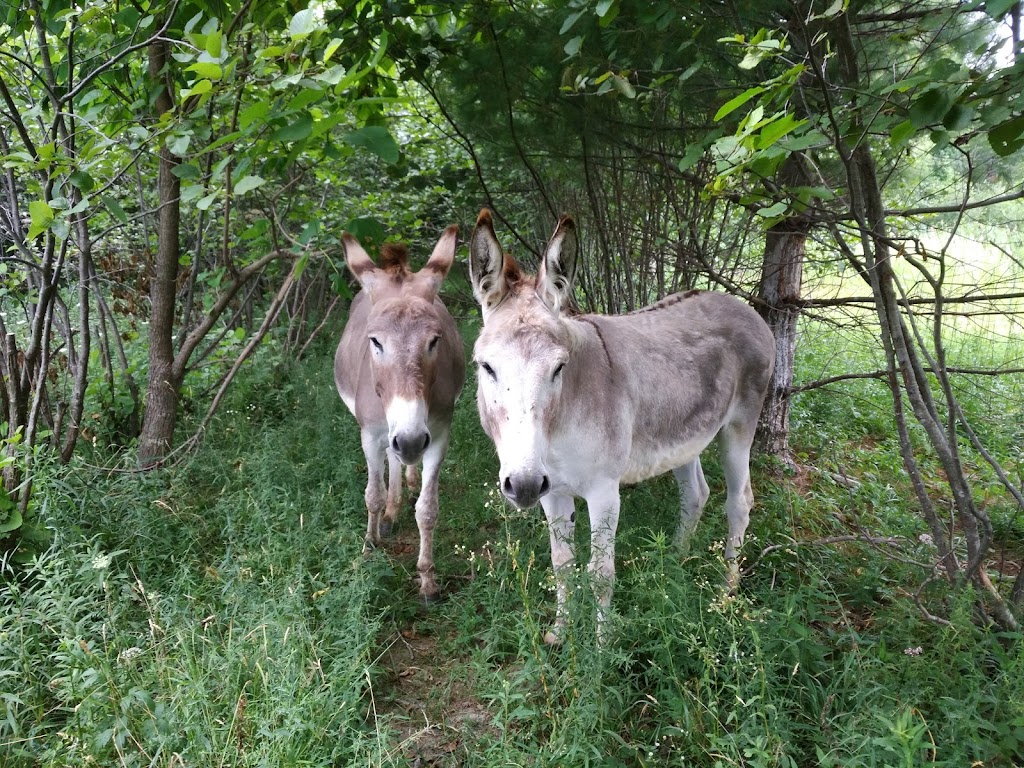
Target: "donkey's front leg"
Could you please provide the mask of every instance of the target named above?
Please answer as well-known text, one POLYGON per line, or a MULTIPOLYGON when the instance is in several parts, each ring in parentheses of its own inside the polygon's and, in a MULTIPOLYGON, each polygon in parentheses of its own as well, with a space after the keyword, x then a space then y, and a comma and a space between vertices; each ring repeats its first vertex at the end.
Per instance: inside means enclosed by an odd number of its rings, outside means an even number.
POLYGON ((541 504, 548 522, 552 563, 556 585, 556 617, 554 627, 544 635, 544 643, 551 645, 560 643, 564 638, 564 632, 567 620, 567 579, 575 562, 574 539, 575 505, 572 495, 559 495, 549 494, 541 498, 541 504))
POLYGON ((439 509, 438 496, 439 472, 449 443, 449 432, 439 432, 432 434, 432 440, 423 458, 422 487, 416 505, 416 519, 420 535, 420 546, 417 567, 420 580, 420 592, 426 602, 432 602, 438 600, 440 591, 436 581, 433 554, 433 534, 439 509))
POLYGON ((599 645, 605 644, 608 638, 611 601, 615 577, 615 542, 620 506, 619 486, 617 480, 602 482, 586 495, 591 525, 591 553, 588 568, 597 604, 597 636, 599 645))

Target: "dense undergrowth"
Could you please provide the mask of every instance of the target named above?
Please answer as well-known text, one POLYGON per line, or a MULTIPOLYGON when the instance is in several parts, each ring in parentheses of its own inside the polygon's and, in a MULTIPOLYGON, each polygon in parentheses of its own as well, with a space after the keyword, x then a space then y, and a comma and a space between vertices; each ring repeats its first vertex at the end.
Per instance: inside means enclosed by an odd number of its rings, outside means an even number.
MULTIPOLYGON (((83 463, 40 480, 36 494, 53 543, 27 566, 6 574, 0 614, 0 766, 690 765, 699 766, 1009 766, 1024 762, 1024 645, 1019 637, 978 628, 967 592, 949 599, 934 586, 924 595, 952 617, 949 627, 925 622, 910 597, 928 573, 913 563, 931 556, 904 483, 882 386, 870 380, 807 393, 794 404, 796 471, 759 459, 754 474, 759 501, 745 550, 747 574, 737 597, 721 594, 722 484, 713 455, 705 464, 713 494, 690 555, 681 561, 669 544, 678 507, 670 476, 624 490, 613 640, 605 650, 596 650, 589 588, 580 574, 567 641, 555 650, 540 643, 554 608, 546 531, 540 513, 514 511, 498 500, 494 451, 477 424, 472 380, 460 402, 443 483, 436 555, 448 598, 428 610, 417 603, 413 556, 391 552, 361 559, 364 469, 357 431, 332 390, 327 347, 297 367, 256 360, 198 453, 177 466, 146 474, 105 470, 83 463), (386 650, 404 638, 419 638, 421 653, 401 674, 422 681, 422 706, 403 706, 400 679, 383 662, 386 650), (896 549, 853 542, 813 543, 863 532, 900 539, 896 549), (429 754, 416 746, 430 733, 444 745, 429 754)), ((1009 461, 1021 435, 1011 406, 993 413, 967 391, 966 405, 993 421, 986 426, 1009 461)), ((990 504, 1007 552, 1024 549, 1024 520, 993 490, 990 504)), ((580 513, 580 560, 586 558, 586 516, 580 513)), ((406 509, 399 537, 415 527, 406 509)))

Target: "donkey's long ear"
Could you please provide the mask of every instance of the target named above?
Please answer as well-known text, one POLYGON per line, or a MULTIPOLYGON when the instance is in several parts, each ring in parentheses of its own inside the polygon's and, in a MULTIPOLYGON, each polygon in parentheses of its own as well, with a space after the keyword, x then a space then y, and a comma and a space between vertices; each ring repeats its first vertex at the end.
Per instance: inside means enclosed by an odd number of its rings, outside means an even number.
POLYGON ((349 269, 363 288, 372 295, 376 286, 381 283, 381 273, 372 260, 353 235, 347 232, 342 232, 342 239, 347 265, 349 269))
POLYGON ((510 257, 506 268, 506 257, 495 235, 491 211, 485 208, 479 214, 470 242, 470 257, 469 262, 470 276, 474 294, 482 309, 485 319, 488 314, 505 296, 509 289, 509 274, 518 274, 518 267, 510 257))
POLYGON ((554 312, 560 312, 564 307, 572 303, 573 288, 577 266, 577 240, 575 222, 570 216, 564 215, 559 221, 555 231, 547 247, 538 274, 536 293, 554 312))
POLYGON ((448 273, 454 261, 457 245, 458 225, 451 225, 445 229, 438 241, 428 261, 417 274, 416 279, 417 291, 426 299, 432 301, 437 294, 441 284, 448 273))

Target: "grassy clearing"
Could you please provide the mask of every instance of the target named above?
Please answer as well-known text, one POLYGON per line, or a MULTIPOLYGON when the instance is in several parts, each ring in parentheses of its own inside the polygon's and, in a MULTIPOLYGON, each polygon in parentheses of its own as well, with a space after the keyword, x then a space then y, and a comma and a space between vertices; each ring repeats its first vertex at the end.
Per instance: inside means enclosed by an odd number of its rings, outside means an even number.
MULTIPOLYGON (((290 371, 260 360, 237 391, 199 454, 183 465, 150 475, 101 472, 83 465, 40 486, 54 545, 6 586, 0 618, 0 765, 323 766, 373 765, 558 766, 574 765, 822 766, 1013 765, 1024 761, 1024 653, 1020 639, 981 632, 971 622, 969 595, 954 607, 951 628, 922 623, 907 594, 921 582, 921 570, 860 544, 797 545, 757 555, 766 546, 867 530, 915 539, 924 530, 910 509, 880 383, 856 381, 801 396, 793 416, 802 471, 788 474, 762 460, 754 470, 759 503, 746 549, 750 568, 739 597, 725 600, 720 592, 723 483, 712 456, 706 468, 713 495, 690 556, 681 561, 669 545, 678 504, 670 476, 625 490, 619 540, 615 640, 603 653, 595 650, 592 603, 584 572, 578 577, 568 641, 556 650, 540 644, 554 605, 546 530, 540 513, 512 511, 497 498, 495 456, 476 419, 472 380, 460 402, 442 488, 442 512, 435 552, 448 598, 428 611, 415 599, 415 523, 406 509, 390 551, 361 560, 364 469, 356 430, 332 390, 328 350, 290 371)), ((1008 460, 1020 428, 1021 380, 1000 383, 1006 405, 995 414, 965 390, 1008 460)), ((800 370, 827 370, 830 360, 871 353, 808 334, 800 370)), ((1007 504, 1002 524, 1007 547, 1024 545, 1024 525, 1007 504)), ((586 515, 579 514, 580 560, 586 560, 586 515)))

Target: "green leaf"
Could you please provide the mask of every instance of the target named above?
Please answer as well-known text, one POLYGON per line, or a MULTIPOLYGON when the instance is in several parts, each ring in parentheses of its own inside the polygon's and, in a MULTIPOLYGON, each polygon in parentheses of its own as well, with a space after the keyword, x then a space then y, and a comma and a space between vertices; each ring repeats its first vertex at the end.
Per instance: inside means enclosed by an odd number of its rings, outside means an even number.
POLYGON ((315 80, 326 83, 329 85, 337 85, 345 77, 347 70, 343 65, 338 64, 325 71, 314 76, 315 80))
POLYGON ((223 35, 221 31, 218 30, 208 33, 205 48, 210 57, 217 59, 221 56, 223 35))
POLYGON ((365 242, 370 240, 378 244, 383 242, 386 236, 386 231, 383 225, 378 219, 371 217, 360 217, 353 219, 346 223, 344 228, 360 241, 365 242))
POLYGON ((320 227, 320 222, 317 220, 313 220, 305 225, 297 240, 302 245, 306 245, 319 233, 320 227))
POLYGON ((603 28, 607 28, 619 14, 620 8, 618 0, 599 0, 596 7, 596 12, 599 18, 599 26, 603 28))
POLYGON ((400 154, 399 147, 387 129, 381 126, 368 126, 344 135, 344 141, 352 146, 362 147, 369 150, 388 163, 393 164, 398 162, 400 154))
POLYGON ((220 80, 223 76, 223 70, 220 64, 211 62, 197 62, 186 68, 186 71, 194 71, 199 77, 211 80, 220 80))
POLYGON ((187 92, 187 95, 191 96, 196 95, 202 95, 210 92, 213 86, 212 83, 209 79, 202 79, 195 82, 187 92))
POLYGON ((576 36, 568 41, 563 47, 565 53, 569 56, 575 56, 581 48, 583 41, 583 36, 576 36))
POLYGON ((762 128, 760 132, 757 145, 759 149, 765 149, 776 143, 780 139, 796 129, 808 123, 807 119, 799 120, 789 113, 782 117, 769 123, 762 128))
POLYGON ((87 210, 90 206, 90 200, 88 196, 83 196, 79 202, 68 209, 66 213, 68 216, 87 210))
POLYGON ((107 210, 116 220, 122 224, 128 224, 128 216, 117 200, 109 195, 103 194, 101 198, 107 210))
POLYGON ((250 240, 260 237, 268 231, 270 224, 269 220, 265 218, 261 218, 256 221, 239 235, 239 239, 250 240))
POLYGON ((772 218, 783 215, 789 208, 789 204, 785 201, 780 201, 768 207, 764 207, 757 210, 756 214, 764 218, 772 218))
POLYGON ((681 82, 688 79, 701 69, 704 64, 703 58, 699 53, 694 62, 683 72, 676 78, 681 82))
POLYGON ((891 146, 895 148, 904 144, 916 131, 913 121, 907 120, 898 124, 890 131, 889 140, 891 146))
POLYGON ((616 89, 627 98, 632 99, 636 98, 636 91, 632 84, 623 76, 616 74, 612 74, 611 81, 616 89))
POLYGON ((974 117, 975 113, 974 109, 963 104, 959 103, 954 103, 943 119, 943 126, 950 131, 961 131, 967 128, 971 123, 974 117))
POLYGON ((37 200, 29 203, 30 221, 30 227, 27 236, 30 240, 35 238, 47 230, 54 221, 54 212, 50 205, 44 200, 37 200))
POLYGON ((180 200, 183 202, 189 202, 198 198, 205 192, 204 186, 200 184, 183 185, 180 195, 180 200))
POLYGON ((314 8, 309 8, 300 11, 293 16, 289 25, 289 36, 294 40, 301 40, 323 27, 322 23, 316 16, 314 8))
POLYGON ((1009 156, 1024 147, 1024 116, 1018 116, 999 125, 989 131, 988 136, 989 143, 995 153, 1001 157, 1009 156))
POLYGON ((84 192, 88 192, 93 188, 95 184, 94 180, 89 173, 83 170, 78 170, 69 175, 69 180, 72 185, 84 192))
POLYGON ((300 278, 309 261, 309 251, 305 251, 296 262, 295 273, 295 277, 296 279, 300 278))
POLYGON ((199 210, 206 211, 211 206, 218 196, 218 192, 212 192, 199 200, 196 204, 196 206, 199 210))
POLYGON ((240 113, 239 118, 239 126, 243 131, 255 122, 261 120, 269 115, 270 110, 270 106, 269 102, 263 101, 252 104, 240 113))
POLYGON ((182 157, 186 154, 192 138, 191 134, 182 134, 178 135, 169 135, 166 140, 166 145, 172 154, 178 157, 182 157))
POLYGON ((303 112, 296 120, 289 124, 278 129, 272 134, 271 139, 276 141, 289 142, 301 141, 306 138, 312 133, 313 127, 313 120, 312 115, 308 112, 303 112))
MULTIPOLYGON (((23 518, 21 513, 17 508, 12 506, 7 517, 0 525, 0 533, 9 533, 19 528, 23 523, 23 518)), ((2 492, 6 495, 6 491, 2 492)))
POLYGON ((991 18, 998 21, 1009 12, 1012 7, 1017 4, 1018 0, 985 0, 984 5, 985 13, 991 18))
POLYGON ((953 104, 953 96, 949 91, 936 87, 923 92, 912 104, 909 111, 909 117, 915 128, 921 128, 941 122, 953 104))
POLYGON ((757 48, 749 48, 746 53, 743 59, 740 61, 738 66, 742 69, 747 70, 753 69, 761 62, 765 55, 765 52, 757 48))
POLYGON ((389 34, 385 28, 377 39, 377 48, 367 65, 372 70, 378 66, 386 52, 389 42, 389 34))
POLYGON ((241 195, 258 187, 265 183, 265 180, 261 177, 257 175, 247 175, 240 179, 234 186, 234 191, 236 195, 241 195))
POLYGON ((201 174, 199 167, 192 163, 181 163, 171 168, 171 173, 176 177, 180 179, 196 180, 200 178, 201 174))
POLYGON ((582 16, 583 16, 587 9, 584 8, 567 16, 559 31, 559 35, 563 35, 569 31, 582 16))
POLYGON ((789 136, 779 145, 789 152, 796 152, 811 148, 827 146, 830 142, 822 133, 816 130, 812 130, 804 134, 795 136, 789 136))
POLYGON ((323 98, 327 93, 323 90, 308 88, 301 91, 287 103, 286 109, 289 111, 298 111, 323 98))
POLYGON ((678 164, 679 171, 683 172, 694 166, 702 158, 705 153, 705 149, 702 144, 691 144, 687 145, 685 152, 678 164))
POLYGON ((339 38, 334 38, 326 47, 324 51, 322 62, 326 64, 342 44, 344 42, 339 38))
POLYGON ((713 119, 717 122, 747 102, 752 98, 767 90, 761 86, 756 86, 745 91, 727 102, 718 110, 713 119))

